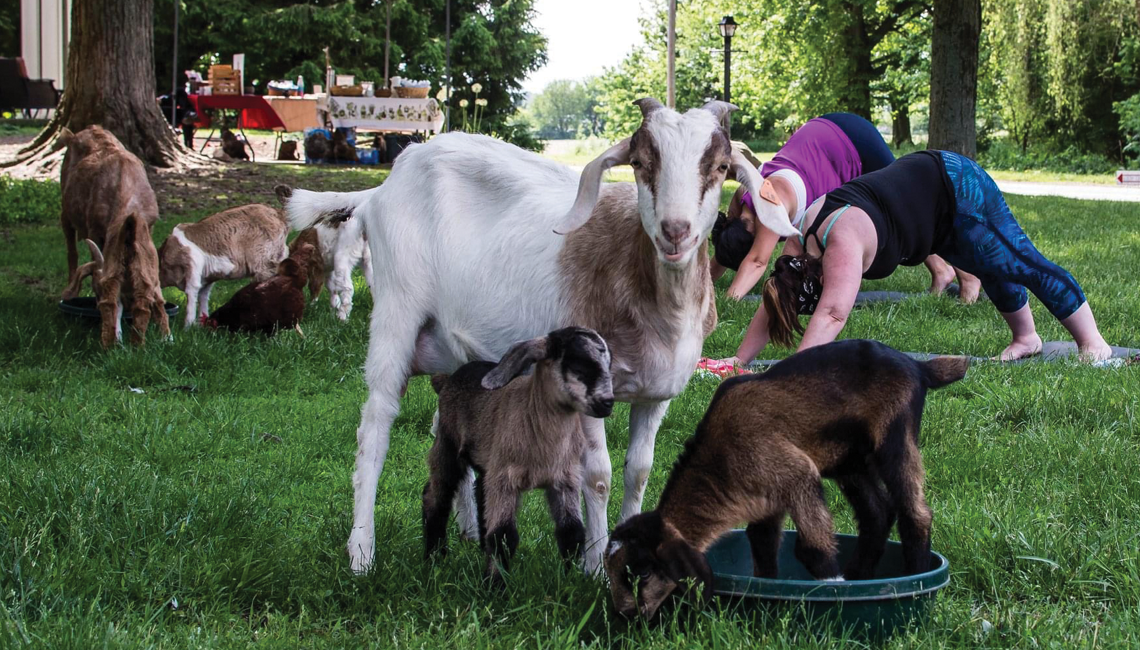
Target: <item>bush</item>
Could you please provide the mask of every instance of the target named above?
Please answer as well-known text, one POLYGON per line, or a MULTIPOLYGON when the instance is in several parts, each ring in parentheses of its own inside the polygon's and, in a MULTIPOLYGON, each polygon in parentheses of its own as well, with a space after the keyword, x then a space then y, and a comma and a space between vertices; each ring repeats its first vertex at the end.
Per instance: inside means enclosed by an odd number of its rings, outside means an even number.
POLYGON ((1061 151, 1032 147, 1023 153, 1018 145, 1006 141, 995 140, 983 151, 978 153, 978 163, 987 170, 1021 171, 1036 170, 1060 173, 1089 174, 1112 174, 1117 168, 1116 163, 1103 155, 1083 152, 1078 147, 1071 145, 1061 151))
POLYGON ((22 223, 45 223, 59 220, 61 208, 61 195, 59 183, 52 181, 18 180, 5 176, 0 176, 0 224, 8 225, 22 223))
POLYGON ((1126 141, 1123 151, 1134 164, 1140 152, 1140 94, 1136 94, 1126 100, 1114 103, 1113 109, 1120 118, 1120 129, 1126 141))

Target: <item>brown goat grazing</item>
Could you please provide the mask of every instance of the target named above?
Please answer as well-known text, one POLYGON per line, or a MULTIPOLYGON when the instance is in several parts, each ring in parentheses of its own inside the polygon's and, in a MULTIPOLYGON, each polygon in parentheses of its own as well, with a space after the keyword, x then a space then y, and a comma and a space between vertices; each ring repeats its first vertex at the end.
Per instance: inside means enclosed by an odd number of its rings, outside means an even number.
POLYGON ((202 323, 206 326, 244 332, 258 332, 273 336, 279 329, 294 329, 301 335, 300 322, 304 314, 305 302, 303 290, 307 280, 306 268, 315 252, 314 246, 303 245, 293 254, 278 265, 276 275, 265 281, 256 281, 239 290, 223 305, 208 316, 202 315, 202 323))
POLYGON ((160 248, 161 269, 160 273, 161 287, 174 286, 187 294, 185 326, 189 327, 209 311, 209 295, 215 281, 253 277, 256 283, 268 280, 276 274, 279 262, 290 254, 286 244, 289 228, 279 210, 264 204, 252 204, 224 210, 195 223, 178 224, 160 248))
POLYGON ((92 254, 93 261, 83 266, 74 276, 67 292, 77 295, 83 278, 90 274, 101 317, 101 341, 104 348, 108 348, 121 339, 121 326, 124 304, 128 305, 133 317, 131 334, 132 344, 141 345, 145 343, 145 332, 152 316, 158 324, 160 332, 165 338, 170 336, 168 317, 165 311, 165 303, 158 281, 158 255, 151 238, 151 230, 146 221, 131 214, 123 220, 120 227, 109 232, 106 239, 105 253, 90 239, 85 240, 92 254))
POLYGON ((435 442, 429 454, 430 479, 423 491, 425 557, 437 550, 446 553, 446 528, 454 495, 472 467, 477 473, 475 488, 480 539, 488 557, 487 574, 493 581, 500 581, 499 565, 505 570, 520 540, 514 521, 522 492, 544 487, 560 553, 567 561, 582 553, 585 537, 580 508, 581 457, 587 441, 581 426, 581 414, 601 419, 611 414, 614 403, 608 344, 594 330, 567 327, 543 337, 515 344, 498 363, 470 362, 451 375, 434 375, 431 383, 440 397, 435 442), (533 375, 519 377, 536 363, 533 375))
POLYGON ((924 476, 918 438, 926 392, 960 380, 968 369, 969 359, 949 356, 922 363, 875 341, 843 340, 799 352, 761 374, 739 376, 725 381, 717 390, 706 413, 676 463, 655 510, 632 517, 613 530, 604 558, 616 610, 626 616, 652 618, 666 597, 689 578, 704 587, 705 598, 711 594, 712 573, 703 553, 713 541, 741 521, 746 522, 756 577, 777 578, 777 556, 786 513, 790 513, 798 532, 794 555, 817 580, 870 579, 885 549, 891 527, 897 516, 906 572, 913 574, 928 570, 932 516, 924 497, 924 476), (822 495, 821 477, 835 480, 852 506, 859 526, 857 548, 841 576, 832 521, 822 495))
POLYGON ((100 248, 105 248, 107 238, 118 233, 128 215, 132 214, 149 228, 158 220, 158 205, 142 162, 124 147, 112 133, 95 124, 77 133, 63 128, 57 141, 67 148, 61 171, 62 204, 61 223, 67 247, 68 277, 63 299, 77 297, 81 278, 91 274, 92 266, 85 266, 82 276, 77 279, 78 262, 77 239, 89 239, 100 248))

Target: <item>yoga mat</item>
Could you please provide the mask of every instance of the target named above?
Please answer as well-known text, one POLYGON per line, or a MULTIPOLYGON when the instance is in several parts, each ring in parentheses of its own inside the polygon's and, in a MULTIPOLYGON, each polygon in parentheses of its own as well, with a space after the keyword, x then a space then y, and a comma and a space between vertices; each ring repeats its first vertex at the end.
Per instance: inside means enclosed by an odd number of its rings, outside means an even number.
MULTIPOLYGON (((870 291, 861 291, 857 294, 855 306, 877 303, 890 302, 900 302, 904 300, 930 295, 926 292, 907 292, 872 290, 870 291)), ((955 298, 959 296, 960 290, 958 284, 950 284, 945 291, 945 295, 955 298)), ((761 301, 761 294, 749 294, 744 297, 744 301, 761 301)), ((979 299, 986 299, 983 291, 979 296, 979 299)))
MULTIPOLYGON (((1075 358, 1078 352, 1075 342, 1057 341, 1044 342, 1041 354, 1024 359, 1008 362, 999 362, 988 357, 969 356, 971 362, 986 362, 1016 364, 1031 362, 1052 362, 1075 358)), ((1106 363, 1106 367, 1116 367, 1140 355, 1140 348, 1134 348, 1111 346, 1113 353, 1112 360, 1121 360, 1117 363, 1106 363)), ((906 352, 907 356, 920 361, 928 361, 941 356, 961 356, 959 355, 946 355, 934 353, 906 352)), ((767 368, 782 360, 757 360, 749 364, 748 368, 753 370, 767 368)))

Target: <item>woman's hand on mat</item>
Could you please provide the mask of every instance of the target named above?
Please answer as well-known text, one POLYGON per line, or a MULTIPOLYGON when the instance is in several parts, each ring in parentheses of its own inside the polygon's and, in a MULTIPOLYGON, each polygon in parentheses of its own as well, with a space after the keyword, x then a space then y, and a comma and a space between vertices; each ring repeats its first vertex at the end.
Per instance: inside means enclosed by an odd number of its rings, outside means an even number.
POLYGON ((723 359, 715 359, 703 358, 698 361, 697 370, 707 372, 722 378, 726 378, 742 374, 749 374, 751 371, 744 367, 737 358, 734 356, 723 359))

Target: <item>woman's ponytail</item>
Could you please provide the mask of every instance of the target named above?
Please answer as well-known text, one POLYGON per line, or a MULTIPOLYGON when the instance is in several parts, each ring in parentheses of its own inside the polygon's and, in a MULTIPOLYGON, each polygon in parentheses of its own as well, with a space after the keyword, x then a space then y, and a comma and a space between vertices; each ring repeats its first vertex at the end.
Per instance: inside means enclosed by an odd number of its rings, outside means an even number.
POLYGON ((786 347, 794 347, 796 334, 802 335, 806 330, 798 317, 802 314, 813 314, 822 290, 822 263, 814 257, 784 255, 777 259, 772 272, 764 285, 762 294, 763 304, 769 316, 769 339, 776 344, 786 347))

